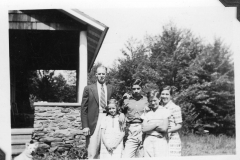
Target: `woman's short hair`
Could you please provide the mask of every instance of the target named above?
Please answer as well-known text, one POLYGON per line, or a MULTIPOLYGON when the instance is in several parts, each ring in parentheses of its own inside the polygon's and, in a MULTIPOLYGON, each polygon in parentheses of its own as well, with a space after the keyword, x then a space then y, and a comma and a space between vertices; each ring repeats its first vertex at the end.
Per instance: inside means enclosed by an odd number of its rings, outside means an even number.
POLYGON ((106 110, 108 114, 109 112, 109 104, 114 104, 116 107, 117 114, 121 113, 120 112, 120 108, 119 103, 115 98, 110 98, 112 99, 108 100, 106 110))
POLYGON ((138 86, 142 87, 142 81, 139 79, 133 79, 131 84, 131 88, 133 85, 140 85, 138 86))
POLYGON ((160 93, 156 90, 151 90, 153 91, 149 91, 147 94, 147 98, 149 102, 150 101, 156 96, 158 99, 160 97, 160 93))
POLYGON ((161 86, 160 93, 161 94, 163 90, 169 90, 171 96, 173 93, 173 88, 171 86, 167 85, 166 85, 162 87, 161 86))

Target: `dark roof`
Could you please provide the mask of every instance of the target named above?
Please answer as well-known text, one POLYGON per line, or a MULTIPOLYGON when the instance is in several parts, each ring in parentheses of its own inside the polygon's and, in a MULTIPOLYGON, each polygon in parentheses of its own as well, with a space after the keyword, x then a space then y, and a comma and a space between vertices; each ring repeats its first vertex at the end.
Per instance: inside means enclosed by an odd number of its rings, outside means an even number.
POLYGON ((10 55, 20 64, 21 58, 27 63, 29 68, 34 69, 77 69, 78 65, 79 39, 79 31, 87 31, 88 51, 88 68, 89 72, 93 65, 108 30, 107 26, 82 12, 77 9, 42 9, 38 10, 9 10, 9 27, 10 55), (23 53, 20 56, 19 53, 23 53), (26 57, 28 57, 26 61, 26 57))

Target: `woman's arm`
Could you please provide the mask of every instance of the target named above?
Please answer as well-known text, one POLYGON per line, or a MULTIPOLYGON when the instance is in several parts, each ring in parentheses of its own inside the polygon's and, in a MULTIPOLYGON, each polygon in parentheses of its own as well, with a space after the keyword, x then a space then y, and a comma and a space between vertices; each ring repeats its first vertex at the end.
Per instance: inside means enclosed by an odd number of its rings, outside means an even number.
POLYGON ((175 132, 179 131, 182 127, 182 123, 177 123, 179 124, 175 124, 177 125, 169 128, 168 127, 168 132, 175 132))
POLYGON ((181 108, 179 106, 175 105, 175 107, 172 113, 173 119, 174 119, 174 123, 176 124, 175 126, 171 126, 168 128, 168 132, 175 132, 179 131, 182 127, 182 117, 181 108))
POLYGON ((145 132, 146 132, 154 130, 157 126, 157 124, 155 123, 151 124, 153 123, 150 124, 146 122, 148 121, 144 120, 142 124, 142 131, 145 132))

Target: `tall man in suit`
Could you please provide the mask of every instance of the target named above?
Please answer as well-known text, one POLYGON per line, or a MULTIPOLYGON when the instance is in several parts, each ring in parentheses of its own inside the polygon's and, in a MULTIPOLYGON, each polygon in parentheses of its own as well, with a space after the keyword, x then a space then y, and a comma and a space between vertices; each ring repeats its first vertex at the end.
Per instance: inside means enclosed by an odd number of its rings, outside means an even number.
POLYGON ((107 102, 111 97, 114 91, 114 87, 110 85, 106 85, 105 81, 107 72, 107 68, 101 66, 97 68, 96 76, 98 81, 94 84, 86 86, 84 89, 82 100, 81 109, 81 117, 82 123, 83 133, 86 137, 86 145, 88 152, 88 158, 91 159, 99 159, 100 146, 101 142, 101 133, 100 124, 101 120, 106 114, 105 108, 107 104, 107 102))

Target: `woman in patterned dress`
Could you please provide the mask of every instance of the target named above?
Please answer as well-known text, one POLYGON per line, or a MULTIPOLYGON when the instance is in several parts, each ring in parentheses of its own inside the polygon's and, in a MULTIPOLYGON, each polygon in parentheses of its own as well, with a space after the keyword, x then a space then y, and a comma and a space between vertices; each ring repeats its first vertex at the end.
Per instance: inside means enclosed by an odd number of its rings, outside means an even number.
POLYGON ((108 102, 107 111, 107 115, 101 122, 101 144, 100 155, 100 159, 109 158, 121 158, 121 156, 123 148, 123 138, 125 134, 120 128, 119 121, 119 108, 117 100, 113 99, 110 99, 108 102))
POLYGON ((168 136, 168 140, 169 156, 181 156, 181 140, 178 132, 181 128, 182 126, 182 119, 181 108, 174 103, 171 99, 172 93, 172 88, 169 86, 164 86, 160 91, 161 95, 162 96, 160 96, 163 107, 170 110, 171 115, 169 119, 168 136))

